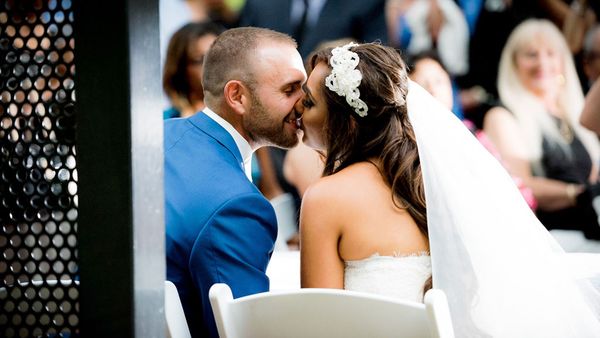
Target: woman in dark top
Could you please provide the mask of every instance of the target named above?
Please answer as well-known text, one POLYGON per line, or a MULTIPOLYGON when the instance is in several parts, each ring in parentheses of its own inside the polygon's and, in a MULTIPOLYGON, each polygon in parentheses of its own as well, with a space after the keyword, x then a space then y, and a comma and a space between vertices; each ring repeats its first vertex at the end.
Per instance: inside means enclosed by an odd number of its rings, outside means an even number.
POLYGON ((570 52, 559 30, 548 20, 529 19, 515 28, 504 47, 499 67, 498 88, 503 107, 496 107, 489 111, 484 120, 484 129, 506 162, 511 173, 521 177, 532 190, 538 203, 537 215, 548 229, 581 229, 588 238, 600 238, 600 227, 592 204, 593 192, 598 181, 598 160, 600 156, 600 148, 597 138, 589 131, 580 126, 579 119, 584 99, 570 52))
POLYGON ((163 75, 163 88, 172 106, 164 111, 164 118, 181 117, 191 116, 205 107, 204 102, 203 88, 201 83, 203 59, 211 44, 224 29, 213 22, 187 23, 172 35, 168 46, 163 75))

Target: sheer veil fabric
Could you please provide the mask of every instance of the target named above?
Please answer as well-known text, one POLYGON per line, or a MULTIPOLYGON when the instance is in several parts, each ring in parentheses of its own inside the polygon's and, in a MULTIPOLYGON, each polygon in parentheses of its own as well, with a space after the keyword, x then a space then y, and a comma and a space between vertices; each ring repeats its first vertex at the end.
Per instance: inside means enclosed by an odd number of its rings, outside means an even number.
MULTIPOLYGON (((409 117, 416 135, 425 187, 433 279, 433 286, 444 290, 448 298, 456 337, 600 337, 600 295, 587 279, 576 277, 570 269, 569 257, 537 219, 524 200, 510 177, 496 159, 484 149, 459 120, 416 83, 410 81, 408 99, 409 117)), ((586 277, 600 273, 599 268, 586 277)))

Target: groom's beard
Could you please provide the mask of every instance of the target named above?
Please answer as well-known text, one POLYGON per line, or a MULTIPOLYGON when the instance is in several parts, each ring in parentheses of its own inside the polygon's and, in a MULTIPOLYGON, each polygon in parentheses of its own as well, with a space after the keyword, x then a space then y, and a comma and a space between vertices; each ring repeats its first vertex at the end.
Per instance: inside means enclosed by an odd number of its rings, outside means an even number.
POLYGON ((286 121, 289 117, 286 115, 280 118, 276 117, 277 112, 270 113, 254 93, 252 93, 252 104, 249 112, 249 116, 243 119, 244 128, 248 133, 251 139, 255 142, 262 145, 272 145, 283 148, 290 148, 295 146, 299 142, 296 130, 292 130, 286 121))

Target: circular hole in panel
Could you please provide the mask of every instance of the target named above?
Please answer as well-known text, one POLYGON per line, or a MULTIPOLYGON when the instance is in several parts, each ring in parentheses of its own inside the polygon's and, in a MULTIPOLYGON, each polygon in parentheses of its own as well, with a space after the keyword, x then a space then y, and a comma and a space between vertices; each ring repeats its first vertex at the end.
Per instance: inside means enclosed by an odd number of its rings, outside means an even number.
POLYGON ((62 235, 58 234, 56 234, 53 238, 52 242, 55 247, 62 247, 64 244, 64 239, 62 235))
POLYGON ((33 24, 37 19, 37 18, 36 14, 32 12, 28 12, 25 18, 28 23, 33 24))
MULTIPOLYGON (((52 313, 56 312, 58 308, 58 306, 55 301, 50 301, 48 302, 47 302, 45 307, 47 312, 52 313)), ((46 299, 45 297, 44 299, 46 299)))
POLYGON ((57 250, 54 248, 49 248, 46 252, 46 258, 50 260, 55 260, 57 257, 57 250))
POLYGON ((61 181, 68 181, 70 178, 70 173, 68 169, 63 168, 58 171, 58 179, 61 181))
POLYGON ((39 95, 37 91, 33 90, 31 91, 30 91, 27 97, 29 102, 34 104, 38 102, 39 99, 39 95))
POLYGON ((36 248, 33 249, 31 253, 31 257, 35 260, 38 261, 43 257, 43 253, 41 249, 36 247, 36 248))
POLYGON ((32 274, 36 272, 36 269, 37 267, 35 263, 31 261, 30 261, 25 264, 25 271, 30 274, 32 274))
POLYGON ((61 50, 65 48, 67 44, 66 40, 62 37, 60 37, 56 39, 54 43, 54 47, 59 50, 61 50))
POLYGON ((58 89, 60 85, 60 81, 57 78, 53 77, 49 79, 48 84, 49 88, 53 90, 54 90, 58 89))
POLYGON ((12 324, 17 327, 21 325, 22 321, 22 316, 18 314, 13 314, 12 319, 12 324))
POLYGON ((55 222, 49 221, 51 222, 46 223, 45 230, 46 233, 51 234, 52 234, 56 233, 57 229, 57 226, 55 222))
POLYGON ((49 38, 45 37, 41 39, 40 45, 41 49, 45 50, 49 50, 51 46, 51 40, 49 38))
MULTIPOLYGON (((13 47, 16 49, 22 49, 24 45, 24 42, 22 38, 15 38, 13 41, 13 47)), ((16 61, 16 59, 12 61, 9 61, 11 63, 15 61, 16 61)), ((6 60, 8 61, 8 59, 6 60)))
POLYGON ((29 62, 31 58, 31 54, 27 51, 22 51, 22 53, 19 57, 20 62, 24 64, 29 62))
MULTIPOLYGON (((41 325, 46 326, 50 323, 50 317, 46 314, 42 314, 40 317, 39 321, 41 325)), ((48 333, 50 333, 49 331, 48 333)))
POLYGON ((30 116, 33 110, 32 105, 28 103, 24 103, 21 109, 21 111, 22 115, 26 116, 30 116))
POLYGON ((45 78, 41 77, 40 77, 36 79, 34 83, 34 87, 38 90, 40 90, 40 91, 44 89, 46 85, 46 81, 45 78))
MULTIPOLYGON (((32 141, 32 139, 33 139, 31 130, 25 130, 22 135, 22 140, 28 143, 32 141)), ((30 162, 33 163, 33 162, 34 161, 30 162)))
POLYGON ((40 273, 45 275, 46 273, 47 275, 50 270, 50 266, 48 262, 44 261, 43 261, 38 265, 38 269, 40 273))
POLYGON ((27 67, 27 72, 28 76, 32 78, 37 76, 39 73, 39 68, 37 65, 33 64, 27 67))
MULTIPOLYGON (((36 63, 42 63, 45 59, 45 55, 43 51, 38 50, 38 51, 35 52, 33 58, 36 63)), ((42 45, 43 47, 43 43, 42 41, 42 45)))
POLYGON ((10 268, 12 272, 17 274, 21 272, 22 268, 22 266, 20 262, 16 261, 14 263, 13 261, 10 268))
POLYGON ((51 101, 53 96, 51 91, 49 90, 45 90, 42 94, 42 100, 45 102, 47 102, 51 101))
POLYGON ((56 221, 61 221, 64 217, 64 213, 62 211, 58 210, 52 210, 52 219, 56 221))
POLYGON ((58 27, 56 24, 50 24, 47 28, 47 35, 50 37, 55 37, 58 33, 59 32, 58 27))
POLYGON ((51 190, 53 194, 57 196, 61 194, 63 190, 62 189, 62 185, 59 183, 55 183, 51 185, 51 190))
POLYGON ((68 290, 68 294, 69 298, 73 299, 74 300, 78 300, 78 290, 74 287, 70 287, 68 290))
POLYGON ((44 26, 41 24, 37 24, 34 26, 33 33, 34 35, 38 37, 39 37, 43 36, 45 29, 44 31, 44 26))
POLYGON ((5 34, 10 37, 12 37, 16 34, 16 30, 14 26, 10 25, 8 25, 5 29, 5 34))
POLYGON ((44 234, 42 234, 38 239, 38 245, 42 247, 43 248, 47 247, 50 243, 50 239, 48 235, 44 234))
POLYGON ((3 253, 3 255, 4 259, 8 260, 12 260, 14 257, 14 250, 11 248, 6 248, 3 253))
POLYGON ((43 65, 41 69, 41 74, 46 77, 50 76, 52 72, 52 67, 48 65, 43 65))
POLYGON ((37 215, 38 219, 42 221, 46 221, 50 218, 50 214, 47 209, 42 209, 38 211, 37 215))
POLYGON ((20 87, 25 90, 27 90, 31 88, 32 87, 32 83, 30 79, 28 78, 24 78, 20 83, 20 87))
POLYGON ((74 58, 74 53, 71 51, 65 51, 65 53, 63 53, 63 61, 68 64, 73 62, 74 58))
POLYGON ((19 35, 22 37, 26 37, 31 33, 31 29, 30 27, 26 25, 22 25, 19 29, 19 35))
POLYGON ((11 247, 15 248, 21 245, 22 241, 20 236, 18 235, 13 235, 10 240, 9 243, 13 246, 11 247))
POLYGON ((28 326, 32 326, 36 323, 36 319, 34 315, 33 314, 29 314, 28 316, 27 314, 25 321, 28 326))
POLYGON ((48 165, 48 162, 46 158, 44 157, 38 157, 37 161, 36 162, 37 166, 41 169, 46 169, 48 165))
POLYGON ((67 219, 71 221, 75 221, 77 219, 78 213, 76 209, 70 209, 67 214, 67 219))
POLYGON ((22 103, 25 99, 25 93, 22 91, 17 91, 14 95, 14 101, 18 103, 22 103))
POLYGON ((69 222, 65 221, 64 221, 60 223, 59 227, 59 231, 64 234, 68 234, 71 230, 71 225, 69 222))
POLYGON ((52 123, 50 118, 46 117, 44 117, 44 119, 42 121, 42 127, 47 130, 51 130, 52 128, 52 123))
POLYGON ((72 314, 70 316, 69 314, 68 320, 69 324, 73 327, 77 327, 78 323, 78 317, 76 315, 72 314))
POLYGON ((60 308, 61 312, 66 313, 70 312, 72 307, 70 302, 68 301, 64 301, 60 303, 60 308))
POLYGON ((26 44, 29 49, 34 50, 38 47, 38 40, 34 37, 32 37, 28 39, 26 44))
POLYGON ((29 309, 29 305, 26 301, 22 301, 18 304, 17 308, 20 312, 24 313, 28 311, 29 309))
MULTIPOLYGON (((60 300, 64 298, 64 290, 61 288, 57 288, 53 290, 52 294, 55 299, 60 300)), ((60 309, 63 313, 62 306, 60 308, 60 309)))
POLYGON ((40 15, 40 19, 42 23, 46 24, 51 21, 51 16, 49 12, 44 12, 40 15))
POLYGON ((64 323, 64 316, 61 314, 56 314, 53 318, 53 324, 58 326, 62 326, 64 323))
POLYGON ((65 19, 65 15, 63 11, 57 11, 54 16, 54 20, 58 23, 62 23, 65 19))
POLYGON ((63 87, 68 90, 72 90, 74 87, 74 83, 73 79, 69 78, 68 78, 63 81, 63 87))
POLYGON ((72 234, 67 237, 67 242, 70 247, 75 247, 77 245, 76 236, 72 234))
POLYGON ((60 258, 66 261, 70 259, 71 257, 71 251, 67 248, 62 248, 59 253, 60 258))
POLYGON ((55 67, 55 72, 59 77, 63 77, 66 75, 67 71, 67 67, 63 64, 60 64, 55 67))
POLYGON ((74 182, 72 181, 68 183, 68 192, 71 196, 75 196, 77 193, 77 184, 74 182))
POLYGON ((43 308, 43 304, 38 300, 35 300, 31 305, 32 310, 35 312, 41 312, 43 308))
POLYGON ((60 274, 61 273, 64 271, 64 263, 60 261, 55 261, 53 265, 53 271, 60 274))
POLYGON ((49 168, 47 168, 44 172, 44 178, 48 181, 52 181, 54 179, 56 172, 53 170, 49 168))

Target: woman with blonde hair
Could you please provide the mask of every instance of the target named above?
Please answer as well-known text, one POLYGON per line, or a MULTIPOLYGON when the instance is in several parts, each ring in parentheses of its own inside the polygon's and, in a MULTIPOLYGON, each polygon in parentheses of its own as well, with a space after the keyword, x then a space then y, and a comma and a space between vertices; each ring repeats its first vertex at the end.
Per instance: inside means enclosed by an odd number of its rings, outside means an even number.
POLYGON ((600 156, 600 147, 595 135, 579 125, 579 116, 583 107, 584 97, 569 48, 559 30, 549 21, 541 19, 529 19, 517 26, 510 36, 503 50, 499 66, 498 89, 503 107, 495 107, 487 113, 484 122, 484 129, 507 163, 511 173, 522 178, 531 189, 538 202, 537 216, 548 229, 569 229, 582 230, 587 238, 600 238, 600 228, 591 202, 598 179, 598 160, 600 156))

